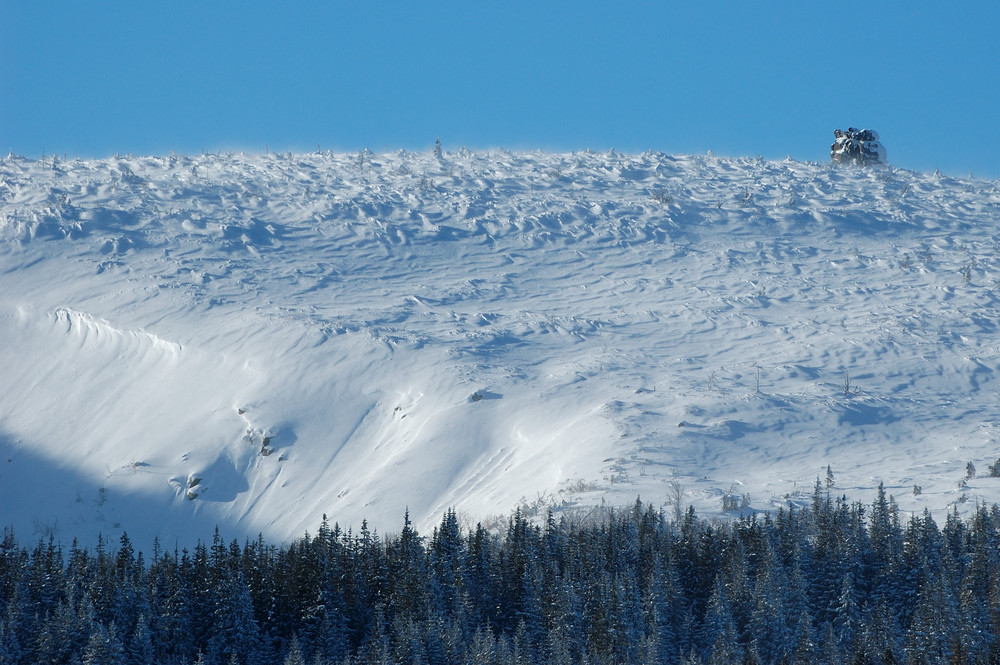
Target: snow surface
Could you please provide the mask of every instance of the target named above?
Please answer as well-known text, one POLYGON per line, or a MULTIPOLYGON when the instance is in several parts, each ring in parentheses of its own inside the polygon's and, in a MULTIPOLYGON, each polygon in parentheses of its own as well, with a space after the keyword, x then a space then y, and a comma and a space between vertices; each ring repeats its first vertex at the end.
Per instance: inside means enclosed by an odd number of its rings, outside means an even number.
POLYGON ((316 529, 324 513, 344 527, 399 531, 405 510, 425 533, 452 507, 471 525, 510 512, 516 505, 572 511, 642 499, 672 512, 690 504, 707 517, 805 502, 830 465, 836 494, 869 503, 880 481, 904 511, 968 511, 978 502, 1000 502, 1000 480, 986 470, 1000 455, 997 377, 1000 366, 1000 187, 997 182, 881 168, 665 154, 461 152, 449 153, 209 155, 70 160, 6 157, 0 167, 0 517, 22 540, 49 535, 86 542, 127 532, 141 546, 209 538, 216 523, 225 536, 290 539, 316 529))

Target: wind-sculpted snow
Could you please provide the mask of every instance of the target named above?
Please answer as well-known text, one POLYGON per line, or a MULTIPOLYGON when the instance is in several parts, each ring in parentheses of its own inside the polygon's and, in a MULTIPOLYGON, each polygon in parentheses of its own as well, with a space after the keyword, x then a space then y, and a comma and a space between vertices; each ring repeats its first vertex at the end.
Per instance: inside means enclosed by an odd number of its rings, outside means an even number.
POLYGON ((706 514, 769 509, 805 498, 830 466, 837 492, 865 501, 881 480, 903 510, 959 510, 1000 499, 1000 482, 987 469, 1000 457, 996 405, 1000 187, 995 182, 879 168, 660 154, 461 152, 452 153, 211 155, 39 161, 10 156, 0 163, 0 504, 18 532, 94 539, 97 533, 195 539, 217 522, 225 533, 290 538, 316 527, 324 513, 342 524, 396 531, 406 510, 424 531, 451 506, 472 523, 508 512, 520 503, 566 510, 643 498, 671 512, 679 501, 706 514))

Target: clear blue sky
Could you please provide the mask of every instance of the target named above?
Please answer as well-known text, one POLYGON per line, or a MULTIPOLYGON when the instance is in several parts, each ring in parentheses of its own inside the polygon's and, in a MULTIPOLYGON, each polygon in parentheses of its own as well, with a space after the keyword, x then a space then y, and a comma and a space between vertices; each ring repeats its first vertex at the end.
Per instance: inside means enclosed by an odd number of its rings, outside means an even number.
POLYGON ((905 2, 657 2, 525 1, 214 1, 0 0, 0 150, 38 158, 44 152, 96 158, 118 153, 157 154, 229 150, 290 150, 427 149, 439 136, 444 147, 652 150, 828 161, 833 129, 851 125, 879 130, 891 163, 903 168, 1000 178, 1000 1, 978 0, 957 3, 905 2))

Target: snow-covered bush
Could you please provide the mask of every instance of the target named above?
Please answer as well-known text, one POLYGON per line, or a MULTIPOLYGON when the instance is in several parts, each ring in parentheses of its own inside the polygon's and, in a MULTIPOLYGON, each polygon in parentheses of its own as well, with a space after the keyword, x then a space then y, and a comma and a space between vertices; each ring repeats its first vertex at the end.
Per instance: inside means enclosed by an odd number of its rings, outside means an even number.
POLYGON ((867 129, 858 129, 851 127, 845 131, 838 129, 834 130, 835 140, 831 147, 831 159, 837 163, 853 163, 863 165, 879 163, 886 163, 886 151, 879 141, 879 136, 876 131, 867 129))
POLYGON ((992 477, 1000 477, 1000 458, 996 458, 998 459, 992 464, 988 466, 989 476, 992 477))

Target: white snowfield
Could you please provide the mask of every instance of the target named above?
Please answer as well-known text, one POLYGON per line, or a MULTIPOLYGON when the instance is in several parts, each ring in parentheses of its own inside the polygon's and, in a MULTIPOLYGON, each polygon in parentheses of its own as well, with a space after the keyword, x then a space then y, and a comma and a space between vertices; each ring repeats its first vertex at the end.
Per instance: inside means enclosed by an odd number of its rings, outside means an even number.
POLYGON ((903 512, 931 510, 936 518, 1000 500, 1000 480, 988 470, 1000 456, 1000 184, 885 168, 660 154, 461 152, 170 156, 82 160, 6 158, 0 160, 0 520, 23 542, 52 535, 62 541, 116 540, 124 529, 141 548, 210 538, 216 524, 225 537, 291 539, 316 530, 324 513, 344 527, 399 531, 407 508, 415 526, 426 534, 450 506, 469 524, 526 509, 580 510, 644 499, 669 512, 692 504, 702 516, 732 515, 806 502, 831 468, 834 494, 869 503, 881 481, 903 512))

